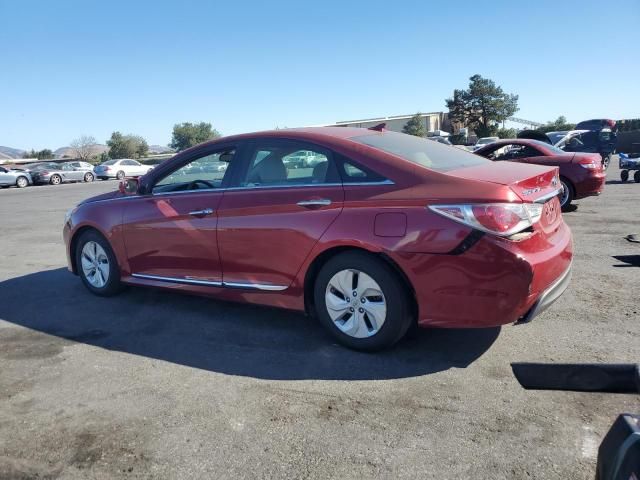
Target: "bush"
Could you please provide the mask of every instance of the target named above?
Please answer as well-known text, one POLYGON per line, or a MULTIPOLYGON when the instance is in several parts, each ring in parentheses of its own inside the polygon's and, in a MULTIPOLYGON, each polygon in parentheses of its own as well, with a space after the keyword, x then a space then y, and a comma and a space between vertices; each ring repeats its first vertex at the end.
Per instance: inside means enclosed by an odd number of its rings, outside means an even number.
POLYGON ((466 135, 462 134, 453 134, 455 135, 451 135, 447 138, 451 141, 452 144, 457 145, 465 145, 467 140, 467 139, 466 135))

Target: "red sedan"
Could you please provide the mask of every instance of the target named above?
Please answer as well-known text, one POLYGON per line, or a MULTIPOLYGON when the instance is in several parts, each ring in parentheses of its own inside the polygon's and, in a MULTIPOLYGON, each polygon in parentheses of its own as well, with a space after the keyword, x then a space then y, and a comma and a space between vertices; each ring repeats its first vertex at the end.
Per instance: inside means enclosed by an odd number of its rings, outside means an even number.
POLYGON ((542 165, 559 167, 560 179, 563 188, 560 197, 560 203, 563 210, 567 209, 573 200, 601 194, 605 184, 606 174, 603 168, 600 154, 588 153, 568 153, 547 143, 535 140, 519 139, 509 139, 493 143, 474 152, 475 153, 491 160, 498 161, 504 160, 542 165))
POLYGON ((464 151, 416 137, 387 131, 335 127, 283 130, 226 137, 185 150, 138 180, 124 180, 119 191, 88 199, 67 214, 64 230, 69 266, 91 292, 104 296, 116 294, 124 284, 155 287, 212 296, 222 299, 281 307, 313 314, 341 343, 356 349, 373 350, 388 347, 400 339, 414 322, 425 327, 487 327, 531 320, 560 296, 569 282, 572 257, 572 236, 562 217, 557 197, 560 190, 557 168, 493 162, 464 151))

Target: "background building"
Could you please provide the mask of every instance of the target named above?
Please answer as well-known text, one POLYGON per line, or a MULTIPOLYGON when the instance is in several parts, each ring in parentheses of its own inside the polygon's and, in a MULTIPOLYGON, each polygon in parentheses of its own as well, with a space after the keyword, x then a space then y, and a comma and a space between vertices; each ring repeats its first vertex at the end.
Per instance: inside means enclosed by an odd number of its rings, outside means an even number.
MULTIPOLYGON (((388 130, 400 132, 406 124, 415 114, 403 115, 373 118, 345 121, 340 121, 330 125, 324 126, 339 126, 350 127, 369 128, 381 123, 385 123, 388 130)), ((448 132, 450 125, 448 119, 447 114, 443 112, 434 112, 430 113, 420 114, 422 120, 426 131, 432 134, 437 131, 444 131, 448 132)))

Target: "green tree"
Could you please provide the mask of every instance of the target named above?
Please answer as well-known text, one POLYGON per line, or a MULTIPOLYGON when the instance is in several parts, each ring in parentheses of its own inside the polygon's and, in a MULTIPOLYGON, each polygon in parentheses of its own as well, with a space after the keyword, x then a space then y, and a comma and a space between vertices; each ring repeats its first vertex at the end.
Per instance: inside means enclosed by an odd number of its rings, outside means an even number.
POLYGON ((517 138, 517 130, 513 128, 501 128, 496 131, 496 136, 497 136, 502 139, 506 139, 517 138))
POLYGON ((177 151, 181 151, 201 143, 217 138, 221 136, 217 130, 213 129, 211 123, 201 122, 196 124, 187 122, 178 124, 173 126, 172 140, 169 146, 177 151))
POLYGON ((518 95, 504 93, 502 88, 496 85, 494 81, 485 78, 477 74, 470 77, 469 89, 465 90, 454 89, 452 98, 446 99, 446 104, 449 110, 449 116, 452 121, 459 121, 464 125, 472 128, 478 137, 492 136, 497 132, 499 123, 503 122, 518 111, 518 95))
POLYGON ((565 116, 559 116, 555 121, 551 121, 542 126, 536 129, 544 133, 555 131, 559 131, 572 130, 575 128, 575 124, 571 123, 568 123, 565 116))
POLYGON ((106 142, 109 149, 109 157, 114 159, 125 158, 139 158, 147 154, 149 148, 145 139, 140 136, 130 134, 124 135, 117 131, 112 133, 111 138, 106 142))
POLYGON ((49 149, 44 149, 39 151, 35 151, 33 148, 30 152, 26 152, 24 153, 22 158, 26 159, 27 158, 36 158, 39 160, 52 159, 54 155, 53 156, 53 152, 49 149))
POLYGON ((424 122, 420 113, 417 113, 413 116, 412 116, 402 129, 403 133, 420 137, 424 137, 426 134, 426 130, 424 122))

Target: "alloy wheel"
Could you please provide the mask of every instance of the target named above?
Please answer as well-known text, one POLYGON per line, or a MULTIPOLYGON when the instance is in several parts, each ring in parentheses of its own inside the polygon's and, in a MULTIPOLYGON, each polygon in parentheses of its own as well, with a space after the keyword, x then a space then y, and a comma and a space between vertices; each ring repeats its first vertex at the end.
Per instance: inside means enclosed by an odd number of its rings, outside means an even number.
POLYGON ((84 276, 91 285, 96 288, 101 288, 105 286, 109 278, 109 260, 104 248, 94 241, 88 241, 83 247, 81 255, 81 265, 84 276))
POLYGON ((26 178, 24 177, 19 177, 16 183, 19 188, 25 188, 28 184, 28 182, 26 178))
POLYGON ((569 188, 571 188, 563 181, 561 181, 562 191, 563 192, 559 195, 559 199, 561 207, 564 207, 567 202, 569 198, 570 192, 569 188))
POLYGON ((327 284, 325 295, 325 302, 330 318, 338 329, 347 335, 356 338, 364 338, 372 336, 379 332, 385 322, 387 314, 387 307, 385 297, 379 284, 371 277, 365 273, 354 269, 338 271, 327 284))
POLYGON ((57 175, 53 175, 55 176, 52 176, 50 181, 52 185, 57 185, 61 183, 61 177, 57 175))

